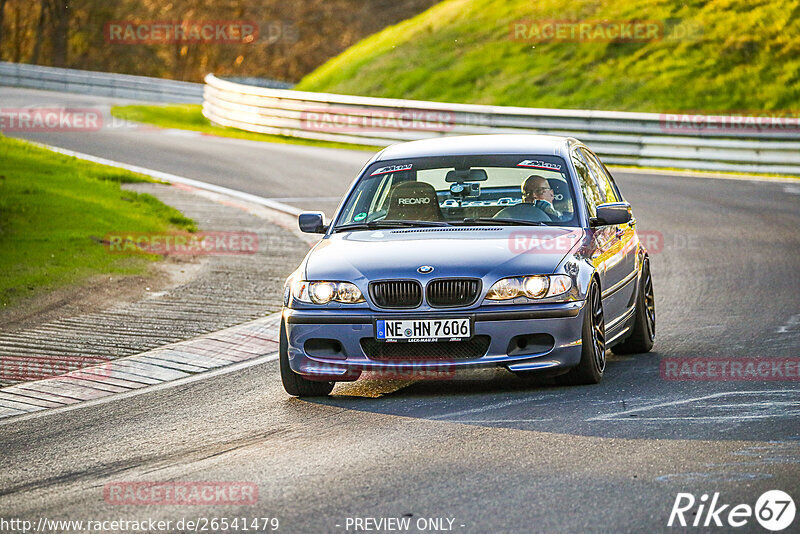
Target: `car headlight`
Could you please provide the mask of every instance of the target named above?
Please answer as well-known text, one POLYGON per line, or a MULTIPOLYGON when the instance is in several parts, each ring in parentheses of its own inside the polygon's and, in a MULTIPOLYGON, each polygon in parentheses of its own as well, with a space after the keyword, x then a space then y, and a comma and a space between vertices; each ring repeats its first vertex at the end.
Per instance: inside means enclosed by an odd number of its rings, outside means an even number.
POLYGON ((566 275, 560 274, 558 275, 535 275, 504 278, 496 282, 488 291, 486 298, 492 300, 507 300, 519 297, 526 297, 532 299, 540 299, 560 295, 569 291, 572 287, 572 279, 566 275))
POLYGON ((301 302, 317 304, 326 304, 333 301, 350 304, 363 302, 365 301, 361 292, 358 287, 349 282, 313 281, 298 280, 293 283, 292 288, 292 296, 301 302))

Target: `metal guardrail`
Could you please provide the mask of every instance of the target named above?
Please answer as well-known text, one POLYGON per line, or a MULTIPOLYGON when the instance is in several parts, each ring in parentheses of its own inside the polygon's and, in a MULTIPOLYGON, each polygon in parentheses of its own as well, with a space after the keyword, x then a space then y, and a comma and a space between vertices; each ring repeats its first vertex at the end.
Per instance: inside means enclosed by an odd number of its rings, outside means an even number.
POLYGON ((304 92, 259 87, 226 81, 209 74, 205 79, 203 114, 214 123, 249 131, 320 140, 375 146, 384 146, 402 141, 452 135, 496 133, 538 133, 576 137, 590 146, 609 164, 703 170, 790 174, 800 174, 800 120, 790 117, 770 117, 679 115, 603 111, 546 109, 443 103, 304 92))
POLYGON ((203 84, 139 76, 89 71, 4 62, 0 62, 0 85, 103 96, 145 101, 179 103, 201 103, 203 98, 203 84))
POLYGON ((294 84, 287 82, 255 77, 234 77, 230 76, 225 78, 226 80, 237 83, 266 88, 283 89, 289 89, 293 88, 294 84))

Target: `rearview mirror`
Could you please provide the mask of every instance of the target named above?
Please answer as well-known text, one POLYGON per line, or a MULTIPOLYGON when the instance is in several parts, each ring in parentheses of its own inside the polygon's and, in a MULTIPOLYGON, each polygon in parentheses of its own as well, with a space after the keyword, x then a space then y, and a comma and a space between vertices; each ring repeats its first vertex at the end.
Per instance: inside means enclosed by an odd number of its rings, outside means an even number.
POLYGON ((624 224, 630 222, 632 218, 631 204, 624 202, 612 202, 598 205, 596 209, 596 216, 592 221, 592 226, 615 225, 624 224))
POLYGON ((298 219, 300 230, 305 233, 325 233, 327 226, 325 223, 325 215, 321 212, 304 212, 299 215, 298 219))
POLYGON ((445 180, 447 182, 467 182, 484 181, 488 180, 488 175, 484 169, 474 168, 476 169, 455 169, 447 172, 445 180))

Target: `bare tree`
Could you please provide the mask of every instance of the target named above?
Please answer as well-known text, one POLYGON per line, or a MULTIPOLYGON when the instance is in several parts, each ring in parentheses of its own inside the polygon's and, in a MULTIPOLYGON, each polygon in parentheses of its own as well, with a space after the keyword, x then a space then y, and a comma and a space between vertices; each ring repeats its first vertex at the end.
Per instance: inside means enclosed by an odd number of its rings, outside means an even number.
POLYGON ((38 64, 39 62, 41 47, 45 37, 44 33, 47 15, 47 7, 48 3, 47 0, 41 0, 40 4, 39 19, 38 21, 34 46, 30 62, 33 64, 38 64))
POLYGON ((59 67, 67 67, 67 56, 69 25, 69 0, 53 0, 52 7, 53 18, 54 20, 52 37, 52 49, 53 65, 59 67))
POLYGON ((7 0, 0 0, 0 60, 2 60, 3 44, 3 31, 4 17, 5 7, 7 0))
POLYGON ((37 63, 199 81, 209 72, 232 76, 249 76, 296 80, 367 35, 412 16, 435 4, 438 0, 213 0, 50 0, 0 0, 0 53, 5 60, 37 63), (106 24, 113 23, 136 25, 151 21, 248 21, 260 27, 260 35, 250 41, 239 43, 196 40, 131 43, 112 42, 105 32, 106 24))

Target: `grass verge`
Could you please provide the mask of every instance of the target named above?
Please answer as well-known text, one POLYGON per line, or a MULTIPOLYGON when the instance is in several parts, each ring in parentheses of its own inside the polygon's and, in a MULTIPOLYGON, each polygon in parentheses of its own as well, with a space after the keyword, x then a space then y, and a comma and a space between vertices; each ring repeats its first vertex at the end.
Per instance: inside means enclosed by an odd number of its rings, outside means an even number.
POLYGON ((138 254, 128 255, 110 254, 102 242, 104 235, 114 231, 159 232, 174 230, 196 231, 194 222, 152 196, 121 189, 120 184, 154 181, 148 177, 58 154, 0 134, 0 307, 6 308, 45 291, 81 282, 93 275, 110 273, 124 275, 145 273, 148 264, 160 256, 138 254))

